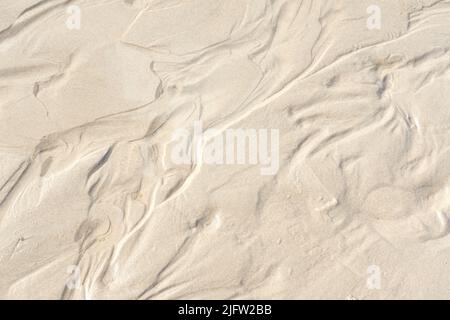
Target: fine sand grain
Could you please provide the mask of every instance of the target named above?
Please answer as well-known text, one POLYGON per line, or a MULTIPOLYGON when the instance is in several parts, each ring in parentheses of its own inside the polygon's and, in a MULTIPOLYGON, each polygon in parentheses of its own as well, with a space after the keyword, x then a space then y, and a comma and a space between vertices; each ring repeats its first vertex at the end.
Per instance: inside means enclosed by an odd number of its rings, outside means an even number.
POLYGON ((1 0, 0 9, 0 299, 450 299, 450 0, 1 0))

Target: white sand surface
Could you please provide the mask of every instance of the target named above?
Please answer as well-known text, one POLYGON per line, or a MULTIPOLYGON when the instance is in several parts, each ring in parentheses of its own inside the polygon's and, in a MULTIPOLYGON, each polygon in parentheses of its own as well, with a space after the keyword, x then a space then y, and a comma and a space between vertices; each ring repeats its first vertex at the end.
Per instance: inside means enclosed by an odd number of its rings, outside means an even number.
POLYGON ((450 0, 21 0, 0 0, 0 299, 450 299, 450 0))

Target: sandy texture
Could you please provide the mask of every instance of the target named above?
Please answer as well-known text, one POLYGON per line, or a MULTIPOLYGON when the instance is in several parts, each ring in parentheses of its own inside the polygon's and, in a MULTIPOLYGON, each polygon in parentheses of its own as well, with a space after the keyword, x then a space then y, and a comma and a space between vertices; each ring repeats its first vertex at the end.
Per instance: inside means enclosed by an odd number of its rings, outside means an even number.
POLYGON ((0 298, 101 299, 117 298, 132 299, 302 299, 314 298, 353 299, 450 298, 450 0, 104 0, 74 1, 52 0, 0 0, 0 298), (181 130, 193 137, 199 124, 211 135, 195 146, 201 151, 213 143, 229 143, 215 138, 233 130, 259 132, 258 145, 244 150, 248 160, 174 162, 175 134, 181 130), (262 134, 268 134, 270 144, 272 172, 262 170, 262 134))

